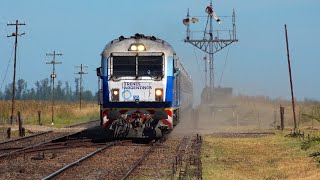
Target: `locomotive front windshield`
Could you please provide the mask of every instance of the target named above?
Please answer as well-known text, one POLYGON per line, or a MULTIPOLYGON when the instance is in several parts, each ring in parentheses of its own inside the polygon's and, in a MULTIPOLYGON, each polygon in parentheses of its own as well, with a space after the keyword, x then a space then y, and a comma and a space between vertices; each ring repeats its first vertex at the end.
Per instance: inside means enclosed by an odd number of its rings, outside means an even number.
POLYGON ((122 76, 145 76, 158 77, 162 77, 163 75, 163 71, 164 67, 163 62, 163 56, 113 56, 112 61, 112 75, 117 77, 122 76))
POLYGON ((113 64, 112 62, 113 68, 113 76, 136 76, 136 57, 128 56, 115 56, 117 57, 113 57, 113 64))

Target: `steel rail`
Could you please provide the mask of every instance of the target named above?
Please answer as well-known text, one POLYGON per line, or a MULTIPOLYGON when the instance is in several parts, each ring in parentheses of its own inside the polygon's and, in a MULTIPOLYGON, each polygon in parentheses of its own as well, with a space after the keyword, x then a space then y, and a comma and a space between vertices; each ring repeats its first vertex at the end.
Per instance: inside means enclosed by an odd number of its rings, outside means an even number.
POLYGON ((91 121, 85 122, 71 125, 67 126, 64 127, 66 128, 70 128, 82 125, 87 124, 94 123, 95 122, 99 122, 99 120, 93 120, 91 121))
POLYGON ((139 165, 153 150, 156 147, 160 144, 165 140, 167 136, 164 136, 156 142, 146 151, 142 157, 137 160, 134 164, 128 171, 121 179, 122 180, 124 180, 130 176, 130 175, 139 165))
POLYGON ((53 132, 54 131, 45 131, 47 132, 43 132, 41 133, 35 134, 28 136, 22 137, 17 139, 13 139, 6 141, 0 142, 0 145, 6 144, 7 143, 21 140, 28 139, 29 138, 38 136, 53 132))
POLYGON ((116 142, 113 142, 109 143, 105 146, 81 158, 76 161, 75 161, 60 169, 41 179, 43 180, 47 180, 52 178, 65 171, 70 168, 87 159, 104 150, 105 149, 110 147, 116 144, 116 142))

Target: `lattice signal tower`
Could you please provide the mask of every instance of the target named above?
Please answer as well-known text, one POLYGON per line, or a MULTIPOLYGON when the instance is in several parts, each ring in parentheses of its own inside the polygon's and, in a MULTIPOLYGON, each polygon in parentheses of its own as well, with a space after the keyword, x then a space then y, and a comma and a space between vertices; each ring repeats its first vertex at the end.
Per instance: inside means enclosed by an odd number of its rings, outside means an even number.
MULTIPOLYGON (((196 18, 190 18, 189 10, 188 8, 187 17, 183 21, 187 28, 186 35, 184 42, 189 43, 203 51, 208 54, 209 58, 208 62, 209 64, 209 86, 211 90, 209 97, 211 100, 212 96, 212 91, 214 87, 214 54, 219 51, 228 46, 234 42, 238 42, 236 35, 236 25, 235 21, 236 21, 235 11, 233 9, 232 20, 232 30, 228 30, 228 36, 220 36, 225 33, 221 32, 227 30, 213 30, 213 18, 219 24, 223 23, 213 10, 212 0, 210 0, 210 5, 206 7, 207 19, 205 29, 203 32, 203 39, 194 39, 191 35, 190 22, 194 23, 200 21, 196 18)), ((207 88, 207 79, 205 85, 207 88)))

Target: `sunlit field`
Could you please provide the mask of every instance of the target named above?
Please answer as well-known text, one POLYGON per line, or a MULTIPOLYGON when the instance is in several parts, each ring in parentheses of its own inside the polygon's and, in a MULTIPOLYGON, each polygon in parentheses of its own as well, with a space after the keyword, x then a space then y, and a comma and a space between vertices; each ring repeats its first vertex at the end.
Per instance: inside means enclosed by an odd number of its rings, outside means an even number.
POLYGON ((313 151, 309 150, 306 151, 301 149, 302 139, 284 137, 285 134, 290 133, 287 131, 282 133, 278 133, 274 136, 255 138, 218 138, 207 136, 204 139, 204 144, 202 157, 203 167, 203 178, 206 179, 273 179, 317 179, 320 175, 320 170, 316 159, 311 158, 307 156, 313 151))
MULTIPOLYGON (((54 127, 61 127, 72 124, 98 119, 99 115, 99 107, 97 103, 91 102, 82 102, 82 108, 80 111, 79 103, 55 102, 54 111, 54 127)), ((50 101, 34 101, 31 100, 27 101, 16 101, 15 106, 15 118, 19 110, 24 124, 33 125, 38 125, 38 111, 42 112, 41 113, 41 125, 51 125, 52 117, 52 105, 50 101)), ((11 101, 0 101, 0 124, 10 123, 9 118, 11 114, 11 101)), ((13 123, 16 123, 15 119, 13 123)))

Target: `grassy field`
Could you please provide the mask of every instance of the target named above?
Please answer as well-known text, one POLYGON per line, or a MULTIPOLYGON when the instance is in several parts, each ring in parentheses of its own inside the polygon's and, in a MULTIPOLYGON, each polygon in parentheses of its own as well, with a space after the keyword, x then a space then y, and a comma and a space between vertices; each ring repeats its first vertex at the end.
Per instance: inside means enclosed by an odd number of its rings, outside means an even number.
POLYGON ((285 132, 283 133, 278 133, 274 136, 255 138, 216 138, 209 135, 205 136, 202 153, 203 173, 204 179, 263 179, 319 179, 320 175, 320 169, 318 164, 318 160, 307 156, 311 153, 314 152, 315 148, 311 148, 305 151, 301 149, 302 140, 295 138, 283 137, 290 132, 285 132))
MULTIPOLYGON (((89 102, 84 102, 81 111, 78 103, 56 102, 54 110, 54 127, 61 127, 77 123, 98 119, 99 115, 99 107, 96 103, 92 102, 88 103, 89 102)), ((22 115, 24 124, 34 125, 38 124, 38 111, 41 111, 41 123, 44 125, 51 125, 52 118, 51 117, 52 115, 51 110, 52 106, 50 101, 16 101, 15 115, 19 110, 22 115)), ((0 101, 0 123, 3 124, 3 122, 8 123, 11 111, 11 101, 0 101)))

